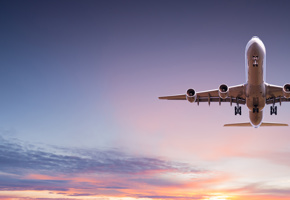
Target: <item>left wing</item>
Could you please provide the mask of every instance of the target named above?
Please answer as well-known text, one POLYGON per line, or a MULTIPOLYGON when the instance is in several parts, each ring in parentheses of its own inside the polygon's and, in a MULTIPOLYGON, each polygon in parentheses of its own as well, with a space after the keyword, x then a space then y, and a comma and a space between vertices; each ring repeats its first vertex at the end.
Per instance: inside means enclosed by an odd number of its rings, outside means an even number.
POLYGON ((290 98, 286 98, 284 97, 283 88, 282 86, 279 86, 267 84, 266 87, 266 104, 270 104, 279 103, 281 104, 281 102, 289 102, 290 100, 290 98))
MULTIPOLYGON (((196 101, 198 105, 200 101, 201 102, 208 102, 210 105, 210 102, 217 102, 221 103, 222 102, 226 102, 242 104, 246 104, 245 85, 243 84, 241 85, 233 86, 228 88, 228 97, 224 98, 224 99, 219 96, 219 91, 218 89, 214 90, 210 90, 206 91, 198 92, 195 94, 195 103, 196 101)), ((159 97, 159 99, 168 100, 187 100, 187 95, 185 94, 183 95, 167 96, 159 97)))
POLYGON ((187 100, 186 95, 176 95, 174 96, 167 96, 159 97, 159 99, 168 100, 187 100))

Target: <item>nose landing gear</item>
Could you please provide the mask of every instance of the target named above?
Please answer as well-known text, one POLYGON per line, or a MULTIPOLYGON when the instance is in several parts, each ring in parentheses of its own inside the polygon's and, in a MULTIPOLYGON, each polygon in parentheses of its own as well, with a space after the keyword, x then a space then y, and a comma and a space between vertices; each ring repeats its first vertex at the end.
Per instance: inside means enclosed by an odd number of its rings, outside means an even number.
POLYGON ((252 60, 253 58, 253 67, 258 67, 258 62, 256 62, 260 59, 259 58, 258 56, 253 56, 252 60))

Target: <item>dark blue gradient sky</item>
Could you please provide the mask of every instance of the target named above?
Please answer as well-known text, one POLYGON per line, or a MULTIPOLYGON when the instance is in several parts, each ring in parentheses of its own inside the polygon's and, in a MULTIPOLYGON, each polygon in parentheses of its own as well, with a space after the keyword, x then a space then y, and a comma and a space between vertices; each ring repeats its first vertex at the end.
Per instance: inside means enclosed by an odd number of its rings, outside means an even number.
MULTIPOLYGON (((64 183, 65 192, 48 193, 29 198, 67 198, 78 195, 114 198, 124 197, 158 199, 174 199, 182 194, 182 198, 209 199, 220 199, 241 198, 245 195, 250 195, 246 198, 279 199, 274 195, 288 187, 290 161, 281 159, 289 153, 289 128, 225 129, 222 124, 248 121, 247 109, 243 106, 243 116, 234 116, 234 109, 228 105, 202 105, 198 107, 187 102, 174 102, 158 101, 157 96, 183 94, 190 87, 198 91, 218 88, 219 84, 237 85, 245 82, 245 46, 252 36, 259 36, 266 46, 267 54, 267 82, 278 85, 290 82, 290 11, 290 3, 286 1, 152 1, 76 1, 72 0, 28 1, 13 1, 0 1, 0 120, 1 144, 7 151, 0 151, 0 175, 6 178, 0 187, 0 198, 20 198, 24 195, 6 196, 9 190, 21 190, 16 181, 29 182, 22 190, 38 190, 35 186, 40 180, 43 188, 51 188, 51 182, 44 183, 43 178, 64 183), (94 151, 114 152, 108 155, 113 160, 103 159, 88 153, 89 167, 69 175, 67 165, 58 160, 54 162, 61 166, 59 170, 43 171, 41 167, 50 165, 40 165, 35 171, 27 170, 31 165, 30 154, 36 163, 48 162, 48 157, 65 157, 64 162, 71 161, 73 166, 81 166, 75 159, 83 161, 86 152, 94 151), (121 161, 130 163, 142 158, 135 166, 141 170, 129 172, 131 178, 138 172, 138 178, 128 180, 123 173, 107 171, 108 181, 99 169, 96 176, 86 174, 89 169, 94 170, 100 162, 111 163, 113 168, 119 166, 116 151, 120 153, 121 161), (162 167, 145 171, 141 166, 144 158, 160 161, 162 167), (183 163, 191 168, 206 169, 201 173, 179 171, 168 163, 183 163), (11 162, 7 159, 20 143, 19 154, 24 160, 24 166, 15 159, 11 162), (101 190, 103 183, 107 188, 112 187, 111 191, 92 192, 93 184, 101 190), (72 158, 71 151, 76 147, 83 150, 72 158), (91 189, 79 187, 84 179, 91 189), (266 196, 260 197, 258 192, 263 190, 266 196), (126 190, 121 188, 120 184, 127 185, 126 190), (15 173, 5 169, 18 169, 15 173), (189 193, 193 189, 195 196, 189 193), (196 183, 193 178, 199 178, 196 183)), ((269 107, 265 108, 264 120, 289 123, 290 104, 278 108, 278 116, 269 116, 269 107)), ((132 169, 130 164, 119 169, 128 171, 132 169)), ((288 193, 280 192, 287 198, 288 193)), ((52 190, 58 190, 56 185, 52 190)))

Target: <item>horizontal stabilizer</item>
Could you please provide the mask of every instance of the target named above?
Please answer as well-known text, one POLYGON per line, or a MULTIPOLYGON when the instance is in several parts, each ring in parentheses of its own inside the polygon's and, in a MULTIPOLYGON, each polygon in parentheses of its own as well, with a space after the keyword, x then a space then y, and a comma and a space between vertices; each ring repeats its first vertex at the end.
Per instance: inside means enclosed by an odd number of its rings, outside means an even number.
POLYGON ((264 122, 260 125, 263 126, 288 126, 288 124, 278 123, 264 122))
MULTIPOLYGON (((240 123, 226 124, 223 126, 228 127, 252 127, 252 124, 248 122, 246 123, 240 123)), ((288 126, 288 124, 278 123, 264 122, 259 126, 288 126)))
POLYGON ((240 123, 226 124, 223 126, 228 127, 232 127, 230 126, 234 127, 232 126, 239 127, 252 127, 252 126, 249 122, 247 123, 240 123))

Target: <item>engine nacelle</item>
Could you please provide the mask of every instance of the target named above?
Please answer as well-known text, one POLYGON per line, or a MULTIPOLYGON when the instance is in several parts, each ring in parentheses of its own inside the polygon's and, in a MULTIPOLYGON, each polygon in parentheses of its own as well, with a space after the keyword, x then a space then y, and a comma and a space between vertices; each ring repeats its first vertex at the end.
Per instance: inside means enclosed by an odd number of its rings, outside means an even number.
POLYGON ((186 93, 186 97, 189 102, 191 103, 195 102, 196 98, 196 93, 194 89, 188 89, 186 93))
POLYGON ((290 84, 285 84, 283 87, 283 94, 285 98, 290 98, 290 84))
POLYGON ((228 97, 229 88, 228 87, 226 84, 221 84, 219 87, 218 91, 219 93, 220 98, 225 99, 228 97))

